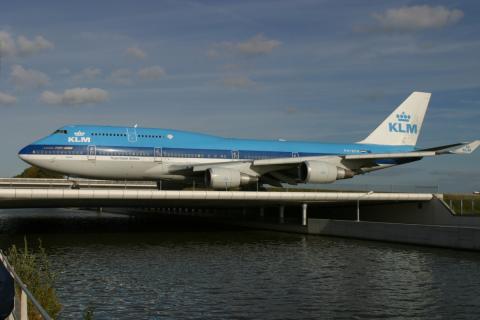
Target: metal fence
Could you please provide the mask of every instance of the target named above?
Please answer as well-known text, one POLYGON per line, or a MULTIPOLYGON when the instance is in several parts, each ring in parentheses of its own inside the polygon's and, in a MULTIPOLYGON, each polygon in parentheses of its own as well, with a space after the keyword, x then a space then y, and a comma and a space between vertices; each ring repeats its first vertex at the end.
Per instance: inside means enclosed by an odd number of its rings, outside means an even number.
POLYGON ((33 295, 15 272, 13 267, 9 263, 7 258, 0 249, 0 261, 10 273, 14 280, 16 289, 15 291, 20 293, 20 298, 15 297, 15 306, 12 314, 6 319, 11 320, 28 320, 28 301, 30 300, 31 303, 42 317, 43 319, 50 320, 52 319, 41 305, 35 298, 33 295))
POLYGON ((81 178, 69 179, 54 179, 32 178, 0 178, 0 188, 29 188, 33 187, 42 188, 74 188, 78 187, 85 188, 126 188, 149 189, 154 189, 157 187, 156 182, 148 181, 106 180, 80 179, 81 178))
POLYGON ((446 201, 446 202, 454 213, 457 215, 480 215, 480 199, 470 198, 472 199, 450 199, 446 201))

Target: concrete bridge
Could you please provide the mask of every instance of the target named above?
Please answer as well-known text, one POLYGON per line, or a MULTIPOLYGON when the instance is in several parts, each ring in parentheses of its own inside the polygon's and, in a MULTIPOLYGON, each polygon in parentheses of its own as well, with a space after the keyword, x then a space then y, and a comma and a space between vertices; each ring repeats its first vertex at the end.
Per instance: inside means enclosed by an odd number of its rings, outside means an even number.
POLYGON ((463 217, 456 215, 442 199, 442 195, 427 193, 344 192, 326 192, 222 191, 192 190, 188 191, 156 190, 153 183, 84 181, 80 189, 72 189, 72 180, 30 181, 11 181, 2 185, 0 180, 0 208, 78 207, 102 208, 113 207, 115 212, 159 214, 174 216, 191 216, 208 221, 226 223, 236 223, 246 227, 325 235, 430 245, 480 250, 480 217, 463 217))
POLYGON ((287 192, 223 191, 178 191, 156 190, 114 189, 78 189, 56 188, 0 188, 0 208, 69 207, 139 207, 158 206, 162 207, 171 206, 212 206, 233 207, 275 205, 296 205, 322 203, 354 202, 358 201, 367 202, 408 202, 429 201, 433 198, 433 194, 407 193, 324 192, 287 192))

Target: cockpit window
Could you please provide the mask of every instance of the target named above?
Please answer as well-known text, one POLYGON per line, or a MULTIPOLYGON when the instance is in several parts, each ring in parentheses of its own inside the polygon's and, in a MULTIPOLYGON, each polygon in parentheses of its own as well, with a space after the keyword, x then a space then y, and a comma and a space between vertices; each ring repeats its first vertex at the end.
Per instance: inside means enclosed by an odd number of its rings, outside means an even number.
POLYGON ((61 129, 54 131, 53 135, 54 134, 67 134, 67 130, 62 130, 61 129))

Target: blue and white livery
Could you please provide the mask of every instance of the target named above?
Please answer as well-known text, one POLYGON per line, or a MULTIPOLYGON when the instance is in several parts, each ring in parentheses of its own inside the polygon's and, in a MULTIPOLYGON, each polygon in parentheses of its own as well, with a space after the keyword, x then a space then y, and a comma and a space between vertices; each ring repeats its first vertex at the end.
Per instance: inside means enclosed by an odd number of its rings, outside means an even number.
POLYGON ((306 183, 331 183, 337 180, 418 160, 424 157, 445 154, 467 154, 473 152, 480 144, 480 140, 426 149, 415 148, 428 105, 431 93, 414 92, 365 139, 357 143, 341 144, 292 141, 278 141, 235 139, 176 130, 130 127, 71 125, 60 128, 50 135, 23 148, 19 153, 19 157, 30 164, 72 176, 101 179, 168 181, 190 183, 194 181, 215 189, 242 187, 257 183, 274 185, 306 183))

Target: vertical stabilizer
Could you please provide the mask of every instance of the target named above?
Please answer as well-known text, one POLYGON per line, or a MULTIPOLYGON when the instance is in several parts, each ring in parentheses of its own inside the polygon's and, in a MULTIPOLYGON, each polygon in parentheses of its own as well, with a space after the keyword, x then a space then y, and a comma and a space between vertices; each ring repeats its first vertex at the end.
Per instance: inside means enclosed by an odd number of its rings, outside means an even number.
POLYGON ((413 92, 402 104, 395 109, 395 111, 386 118, 367 138, 359 142, 365 144, 415 146, 419 135, 430 98, 431 93, 419 92, 413 92))

